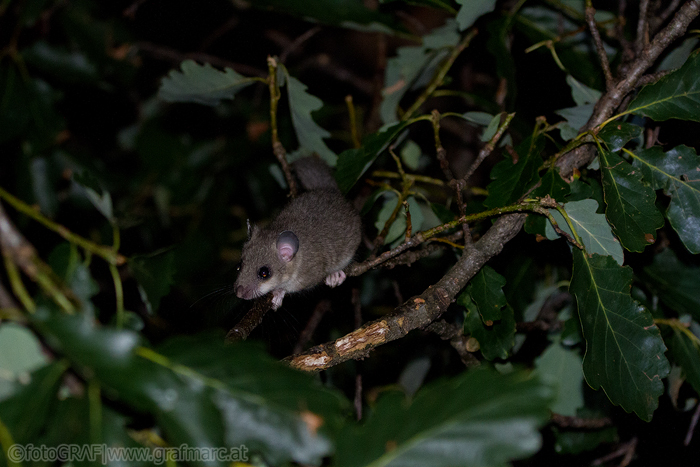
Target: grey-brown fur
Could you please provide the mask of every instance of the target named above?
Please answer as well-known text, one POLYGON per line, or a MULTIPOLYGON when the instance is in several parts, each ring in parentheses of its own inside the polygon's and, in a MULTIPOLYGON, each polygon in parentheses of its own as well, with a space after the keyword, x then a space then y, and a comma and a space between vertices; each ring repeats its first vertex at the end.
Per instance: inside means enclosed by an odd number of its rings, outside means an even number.
POLYGON ((272 291, 274 295, 273 304, 275 308, 280 305, 285 294, 296 292, 312 287, 326 280, 329 285, 337 285, 345 278, 341 270, 351 262, 361 239, 361 226, 360 217, 339 191, 327 166, 319 159, 305 158, 296 162, 293 166, 303 187, 308 190, 290 202, 270 224, 263 228, 254 227, 250 238, 243 248, 241 269, 235 285, 236 294, 242 299, 252 299, 272 291), (282 233, 292 231, 298 240, 298 250, 290 261, 286 261, 281 257, 278 239, 282 233), (263 266, 271 273, 267 279, 261 279, 258 274, 263 266))

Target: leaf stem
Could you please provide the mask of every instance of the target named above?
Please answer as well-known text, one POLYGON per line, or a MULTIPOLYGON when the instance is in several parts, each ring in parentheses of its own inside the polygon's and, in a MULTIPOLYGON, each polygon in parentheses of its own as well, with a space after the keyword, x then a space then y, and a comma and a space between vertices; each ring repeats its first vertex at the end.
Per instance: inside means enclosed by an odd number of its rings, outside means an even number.
POLYGON ((72 232, 67 228, 57 223, 52 221, 33 208, 0 187, 0 197, 17 210, 40 223, 50 230, 54 231, 66 240, 77 245, 86 250, 101 257, 110 264, 121 265, 126 262, 126 258, 114 250, 113 247, 108 247, 96 244, 72 232))

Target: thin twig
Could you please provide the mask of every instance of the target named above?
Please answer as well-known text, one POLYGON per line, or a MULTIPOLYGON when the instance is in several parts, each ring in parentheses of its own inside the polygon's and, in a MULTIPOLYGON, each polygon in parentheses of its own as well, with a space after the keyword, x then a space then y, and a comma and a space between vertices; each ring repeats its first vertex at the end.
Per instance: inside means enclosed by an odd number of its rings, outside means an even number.
POLYGON ((585 15, 589 28, 595 44, 597 53, 604 73, 606 84, 606 90, 610 91, 614 87, 614 82, 610 68, 610 66, 606 51, 595 21, 595 10, 592 5, 592 0, 586 0, 585 15))
POLYGON ((673 13, 677 9, 680 4, 680 0, 672 0, 668 5, 664 11, 650 19, 650 34, 655 34, 659 27, 661 27, 666 21, 673 13))
POLYGON ((639 12, 635 43, 635 53, 638 55, 649 46, 649 33, 648 14, 649 0, 640 0, 639 7, 639 12))
POLYGON ((431 122, 433 127, 436 155, 446 180, 451 181, 454 177, 450 168, 446 155, 446 151, 441 143, 439 132, 440 132, 440 124, 441 118, 440 114, 437 110, 433 110, 431 114, 431 122))
POLYGON ((348 94, 345 99, 348 110, 348 115, 353 146, 356 149, 361 147, 361 143, 358 129, 356 113, 355 108, 353 101, 352 95, 348 94))
POLYGON ((316 329, 320 323, 323 317, 331 308, 331 303, 327 300, 321 300, 316 306, 304 329, 303 329, 293 350, 294 354, 301 352, 306 344, 310 341, 316 329))
POLYGON ((466 182, 485 159, 487 157, 492 153, 496 145, 507 129, 515 115, 515 112, 510 114, 507 114, 503 122, 499 126, 495 134, 480 151, 477 157, 471 165, 463 177, 466 182))
POLYGON ((270 98, 270 115, 271 135, 273 152, 279 163, 282 169, 290 189, 290 197, 297 197, 297 190, 296 181, 291 172, 290 166, 286 159, 286 151, 279 139, 277 121, 277 110, 280 97, 280 91, 276 76, 277 76, 278 65, 277 61, 274 57, 268 56, 267 60, 268 66, 268 79, 270 98))
POLYGON ((315 26, 299 36, 292 42, 288 45, 280 55, 280 62, 285 63, 287 58, 290 54, 298 49, 301 45, 312 37, 316 34, 321 31, 321 26, 315 26))
POLYGON ((230 68, 246 76, 266 77, 266 73, 261 69, 245 64, 229 61, 216 56, 200 52, 190 53, 184 53, 171 48, 143 41, 135 44, 136 48, 141 51, 146 53, 155 58, 179 65, 182 61, 190 59, 202 63, 208 63, 219 68, 230 68))
POLYGON ((225 338, 226 343, 230 343, 247 339, 249 335, 262 321, 266 313, 271 309, 272 301, 272 293, 268 293, 265 297, 255 301, 254 305, 238 324, 229 331, 225 338))
POLYGON ((0 187, 0 198, 4 200, 18 211, 37 221, 50 230, 56 233, 69 242, 74 244, 102 258, 110 264, 121 265, 126 262, 126 258, 113 250, 112 248, 96 244, 72 232, 64 226, 50 220, 35 209, 6 191, 0 187))
POLYGON ((437 70, 431 81, 423 92, 416 100, 413 104, 403 115, 401 119, 403 121, 409 120, 413 115, 433 93, 437 88, 443 84, 444 79, 452 65, 461 53, 470 43, 473 38, 477 33, 477 29, 472 29, 457 46, 453 49, 449 55, 437 70))
POLYGON ((564 428, 587 429, 598 429, 613 425, 612 424, 612 420, 608 417, 598 418, 583 418, 571 416, 566 416, 555 413, 552 413, 551 417, 551 421, 558 426, 564 428))
POLYGON ((691 419, 686 436, 684 440, 684 445, 689 446, 692 440, 693 434, 696 426, 700 417, 700 405, 699 403, 691 419))

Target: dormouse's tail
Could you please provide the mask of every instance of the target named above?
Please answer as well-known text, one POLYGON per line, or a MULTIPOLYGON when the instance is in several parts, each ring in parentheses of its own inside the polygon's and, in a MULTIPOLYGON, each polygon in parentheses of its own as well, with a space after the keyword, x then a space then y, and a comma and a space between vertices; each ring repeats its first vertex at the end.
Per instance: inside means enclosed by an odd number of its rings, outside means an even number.
POLYGON ((339 190, 338 186, 332 174, 328 165, 318 157, 311 156, 299 159, 291 164, 303 188, 308 191, 319 189, 330 189, 339 190))

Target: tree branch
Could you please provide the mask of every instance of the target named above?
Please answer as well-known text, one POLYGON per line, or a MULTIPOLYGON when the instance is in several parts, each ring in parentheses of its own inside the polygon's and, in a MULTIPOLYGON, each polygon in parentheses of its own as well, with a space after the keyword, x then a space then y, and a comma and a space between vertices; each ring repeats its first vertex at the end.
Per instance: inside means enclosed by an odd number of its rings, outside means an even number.
MULTIPOLYGON (((320 371, 351 359, 365 358, 373 348, 403 337, 411 330, 425 328, 442 314, 454 300, 457 294, 488 260, 498 254, 503 248, 521 229, 526 216, 522 214, 511 214, 500 217, 471 250, 466 251, 453 267, 435 284, 418 296, 411 298, 388 315, 368 323, 351 333, 336 340, 312 348, 300 354, 290 356, 285 359, 292 367, 307 371, 320 371)), ((700 9, 700 0, 691 0, 682 7, 668 26, 656 36, 648 48, 630 65, 628 74, 600 99, 591 118, 582 131, 587 131, 606 121, 628 93, 635 87, 643 74, 671 42, 682 35, 691 21, 697 16, 700 9)), ((590 144, 576 148, 560 158, 556 164, 562 168, 562 175, 567 176, 576 168, 588 163, 594 148, 590 144)), ((374 260, 349 268, 348 275, 356 275, 408 249, 411 242, 419 240, 420 233, 400 247, 384 254, 374 260)))
MULTIPOLYGON (((591 130, 606 121, 620 105, 624 97, 637 86, 643 75, 669 45, 675 40, 684 34, 691 21, 697 17, 700 10, 700 0, 690 0, 681 7, 667 27, 657 34, 649 47, 641 52, 640 56, 629 65, 624 78, 617 83, 614 88, 606 92, 597 103, 591 117, 585 126, 581 129, 582 133, 591 130)), ((578 147, 561 157, 557 162, 557 166, 561 168, 562 176, 567 177, 572 173, 574 168, 586 165, 594 155, 594 146, 587 144, 578 147)))
POLYGON ((474 244, 474 248, 463 255, 451 269, 435 285, 430 287, 421 294, 408 300, 389 315, 366 324, 359 329, 337 340, 314 347, 303 353, 285 358, 292 367, 308 371, 320 371, 351 359, 364 358, 374 348, 402 337, 412 330, 426 327, 441 315, 450 305, 457 294, 488 260, 499 253, 505 244, 519 232, 524 222, 525 214, 511 214, 498 219, 480 240, 474 244))

